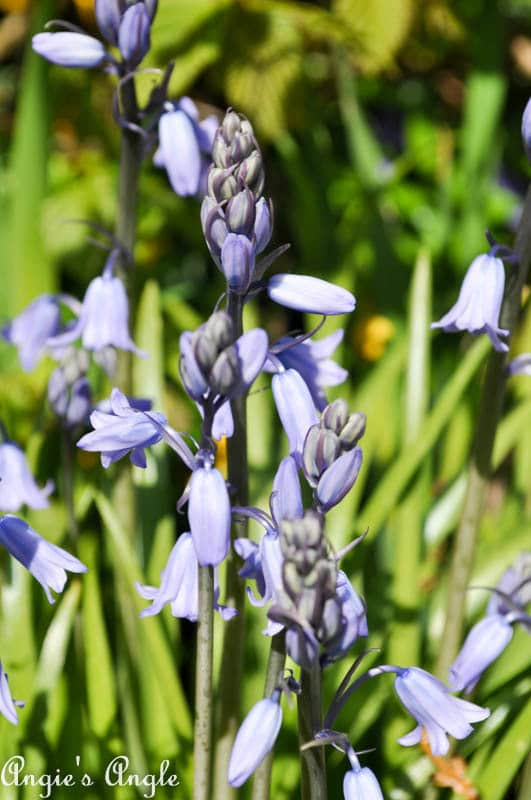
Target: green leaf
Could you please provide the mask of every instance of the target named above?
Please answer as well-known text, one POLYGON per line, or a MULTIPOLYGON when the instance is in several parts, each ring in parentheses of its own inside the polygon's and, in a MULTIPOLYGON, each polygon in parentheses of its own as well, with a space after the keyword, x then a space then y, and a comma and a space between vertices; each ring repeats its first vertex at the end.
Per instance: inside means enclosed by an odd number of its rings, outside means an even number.
POLYGON ((525 758, 529 754, 531 746, 531 699, 530 697, 513 720, 505 734, 497 744, 493 752, 492 758, 487 762, 477 781, 481 794, 482 800, 503 800, 517 771, 525 758))
MULTIPOLYGON (((137 646, 147 652, 157 673, 160 686, 177 732, 186 739, 190 740, 192 732, 190 713, 175 665, 176 659, 169 647, 158 618, 153 617, 149 619, 137 619, 136 631, 139 639, 137 646)), ((145 582, 136 558, 118 517, 107 498, 102 493, 96 493, 95 502, 103 521, 108 529, 115 557, 123 576, 129 587, 131 607, 139 613, 145 606, 145 602, 133 588, 136 581, 145 582)))
POLYGON ((64 670, 67 650, 73 630, 75 620, 81 596, 81 579, 74 578, 63 595, 57 609, 49 626, 41 648, 35 680, 35 691, 47 693, 54 689, 64 670))
POLYGON ((91 728, 99 738, 103 738, 107 733, 116 715, 117 707, 115 677, 111 651, 108 639, 98 576, 102 574, 98 570, 98 543, 96 537, 85 533, 80 541, 79 556, 89 569, 84 579, 82 611, 83 615, 85 666, 89 720, 91 728))

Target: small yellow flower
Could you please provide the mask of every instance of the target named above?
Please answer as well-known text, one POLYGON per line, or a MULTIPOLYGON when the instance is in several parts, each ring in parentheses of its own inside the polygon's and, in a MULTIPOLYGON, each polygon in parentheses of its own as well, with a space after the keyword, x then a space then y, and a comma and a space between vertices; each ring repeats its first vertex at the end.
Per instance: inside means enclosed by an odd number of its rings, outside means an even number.
POLYGON ((362 358, 368 361, 376 361, 381 358, 385 351, 387 343, 392 339, 395 333, 395 326, 392 320, 382 315, 373 315, 366 318, 359 323, 355 331, 354 337, 356 346, 362 358))

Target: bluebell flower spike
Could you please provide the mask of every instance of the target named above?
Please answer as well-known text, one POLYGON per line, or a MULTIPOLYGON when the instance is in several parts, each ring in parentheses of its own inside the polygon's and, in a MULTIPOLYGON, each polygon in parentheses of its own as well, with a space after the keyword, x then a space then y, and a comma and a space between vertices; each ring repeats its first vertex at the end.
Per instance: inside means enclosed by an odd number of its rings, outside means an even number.
POLYGON ((0 544, 30 572, 42 586, 50 603, 55 602, 50 590, 59 593, 63 591, 67 578, 66 571, 77 573, 83 573, 87 571, 86 566, 76 558, 61 548, 46 541, 23 520, 10 514, 0 518, 0 544))

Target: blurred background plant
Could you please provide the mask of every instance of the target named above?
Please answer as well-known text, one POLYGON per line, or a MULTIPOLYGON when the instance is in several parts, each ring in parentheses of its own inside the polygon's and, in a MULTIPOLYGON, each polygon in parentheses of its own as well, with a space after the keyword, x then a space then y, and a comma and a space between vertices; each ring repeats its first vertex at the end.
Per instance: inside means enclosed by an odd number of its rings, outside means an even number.
MULTIPOLYGON (((342 362, 352 377, 340 394, 368 417, 363 469, 354 492, 330 515, 329 538, 338 549, 369 526, 369 543, 346 563, 370 608, 369 627, 387 662, 433 666, 442 629, 449 553, 464 494, 465 474, 487 342, 430 334, 428 325, 452 304, 469 261, 486 248, 485 230, 511 245, 529 175, 519 130, 531 80, 531 3, 526 0, 424 0, 334 0, 330 2, 284 2, 273 0, 160 0, 147 67, 175 60, 170 95, 190 94, 205 115, 233 105, 249 116, 262 143, 276 219, 276 244, 292 242, 280 268, 334 280, 354 292, 359 300, 342 345, 342 362)), ((73 579, 53 615, 25 573, 3 560, 0 648, 13 687, 29 702, 17 730, 0 718, 0 761, 22 752, 32 772, 71 771, 79 754, 82 768, 100 777, 113 754, 128 753, 137 772, 154 772, 163 758, 174 759, 182 784, 176 796, 187 797, 191 755, 189 625, 165 616, 132 624, 126 631, 128 654, 116 672, 115 631, 129 618, 111 590, 118 575, 132 589, 135 579, 156 583, 175 536, 174 487, 183 485, 186 473, 155 450, 145 475, 138 476, 143 547, 133 552, 109 500, 110 480, 93 454, 77 452, 76 514, 81 523, 79 555, 91 570, 82 582, 73 579), (177 675, 172 662, 175 647, 181 664, 177 675)), ((94 32, 93 0, 0 0, 0 173, 1 322, 20 312, 39 292, 59 289, 80 296, 105 261, 80 219, 113 228, 118 134, 111 113, 111 84, 105 76, 50 66, 28 49, 29 34, 51 18, 63 17, 94 32)), ((531 795, 531 637, 521 630, 480 684, 473 699, 495 712, 460 749, 460 759, 434 759, 420 748, 400 749, 395 741, 408 724, 385 685, 362 688, 356 708, 347 706, 338 723, 360 747, 376 748, 367 761, 391 798, 473 797, 528 800, 531 795)), ((204 320, 217 299, 219 283, 202 238, 197 201, 175 197, 164 172, 148 165, 141 176, 138 244, 135 251, 140 297, 133 339, 151 358, 135 364, 135 393, 150 397, 177 430, 190 430, 195 421, 178 379, 178 337, 204 320)), ((472 584, 490 587, 531 540, 531 384, 527 376, 513 377, 495 447, 496 471, 489 490, 472 584)), ((11 437, 24 447, 40 484, 60 469, 60 433, 45 404, 45 385, 53 364, 44 362, 31 375, 21 372, 13 349, 0 342, 0 415, 11 437)), ((251 426, 252 503, 264 507, 282 439, 269 392, 253 392, 248 414, 265 422, 251 426)), ((289 714, 274 758, 273 797, 294 798, 299 780, 294 715, 289 714)), ((245 708, 261 694, 266 650, 261 613, 250 614, 245 708)), ((65 540, 68 524, 61 483, 49 509, 28 514, 28 520, 55 544, 65 540)), ((306 321, 277 309, 260 320, 274 338, 303 326, 306 321)), ((531 349, 530 305, 513 344, 514 354, 531 349)), ((468 626, 483 614, 486 593, 470 591, 467 610, 468 626)), ((114 790, 99 783, 83 797, 135 797, 135 789, 114 790)), ((330 796, 338 796, 344 767, 330 755, 330 796)), ((154 81, 148 72, 138 78, 140 94, 148 95, 154 81)), ((2 788, 2 800, 18 797, 16 788, 2 788)), ((341 323, 329 320, 325 334, 341 323)))

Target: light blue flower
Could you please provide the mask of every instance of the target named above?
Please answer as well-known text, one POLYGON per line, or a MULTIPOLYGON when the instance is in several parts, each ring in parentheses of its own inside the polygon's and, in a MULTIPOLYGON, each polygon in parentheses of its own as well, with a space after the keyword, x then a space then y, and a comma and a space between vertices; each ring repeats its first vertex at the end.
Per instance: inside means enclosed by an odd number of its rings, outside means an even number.
POLYGON ((144 353, 137 348, 130 336, 128 327, 129 307, 126 291, 122 280, 113 274, 117 254, 114 250, 109 256, 102 275, 92 280, 88 285, 77 321, 65 332, 48 339, 47 344, 52 347, 63 347, 71 344, 81 337, 83 347, 89 350, 99 351, 109 346, 130 351, 141 357, 145 357, 144 353))
POLYGON ((468 269, 462 284, 457 302, 438 322, 432 323, 431 328, 441 328, 446 332, 468 331, 472 334, 487 333, 495 349, 501 352, 508 352, 508 345, 499 339, 509 335, 509 331, 499 327, 499 317, 504 294, 505 272, 503 263, 500 259, 488 254, 484 254, 475 258, 468 269))
POLYGON ((34 35, 32 41, 33 50, 47 60, 57 65, 72 68, 91 68, 100 66, 110 57, 105 47, 98 39, 83 33, 66 31, 58 31, 56 32, 45 32, 34 35))
POLYGON ((176 103, 167 103, 158 125, 159 146, 154 156, 155 165, 166 169, 169 181, 174 191, 181 196, 197 195, 205 182, 213 140, 218 124, 217 117, 211 116, 200 122, 197 108, 190 98, 183 97, 176 103))
POLYGON ((16 707, 24 707, 24 702, 13 700, 9 687, 7 674, 3 670, 2 662, 0 660, 0 712, 7 720, 13 724, 18 724, 18 716, 16 707))
POLYGON ((22 367, 26 372, 33 370, 40 358, 45 353, 47 340, 58 333, 60 326, 60 315, 58 299, 55 295, 45 294, 37 298, 9 323, 2 328, 2 335, 5 340, 17 347, 19 359, 22 367))
POLYGON ((7 441, 0 444, 0 511, 9 512, 17 512, 24 504, 34 509, 40 509, 49 507, 48 497, 54 489, 54 482, 49 480, 42 489, 38 487, 31 473, 23 451, 12 442, 7 441))
POLYGON ((509 643, 513 635, 513 628, 508 615, 492 614, 487 616, 472 627, 458 655, 449 670, 449 684, 453 691, 465 690, 466 693, 470 693, 487 667, 500 655, 509 643))
MULTIPOLYGON (((94 430, 81 437, 77 444, 79 448, 91 452, 101 452, 101 464, 106 468, 111 464, 130 452, 130 461, 136 466, 146 468, 146 460, 144 449, 161 441, 164 435, 166 424, 165 416, 157 412, 145 411, 135 408, 124 394, 115 387, 112 391, 110 401, 111 407, 109 412, 95 409, 89 417, 94 430)), ((188 452, 193 463, 193 456, 182 441, 184 452, 188 452)))
POLYGON ((352 748, 347 755, 353 768, 344 775, 343 788, 344 800, 384 800, 379 783, 374 774, 368 767, 361 767, 358 759, 352 748))
POLYGON ((46 541, 24 521, 14 516, 8 515, 0 518, 0 542, 7 550, 15 558, 31 573, 42 586, 50 603, 55 603, 50 588, 59 593, 63 591, 67 579, 66 570, 76 573, 83 573, 88 570, 82 562, 59 547, 46 541))
POLYGON ((197 466, 191 476, 188 506, 188 514, 193 542, 198 561, 201 566, 211 565, 216 566, 224 560, 228 553, 230 545, 231 511, 230 502, 225 480, 219 471, 207 462, 204 466, 197 466))
MULTIPOLYGON (((143 598, 151 600, 152 604, 140 613, 141 617, 151 616, 159 613, 166 604, 170 603, 173 617, 186 618, 193 622, 198 620, 198 562, 191 534, 188 532, 181 535, 172 549, 165 568, 161 573, 161 581, 159 589, 149 586, 145 586, 137 582, 136 589, 143 598)), ((238 613, 235 609, 218 604, 219 590, 217 570, 214 570, 214 607, 226 621, 238 613)))
POLYGON ((302 312, 320 314, 328 316, 349 313, 355 309, 356 303, 354 296, 347 290, 334 284, 312 276, 288 274, 277 274, 270 278, 267 285, 267 291, 270 299, 279 304, 302 312))
POLYGON ((405 746, 417 745, 421 739, 423 727, 426 731, 433 756, 445 755, 450 747, 447 733, 458 739, 465 739, 473 730, 471 724, 485 719, 490 715, 490 710, 452 696, 448 687, 424 670, 414 667, 403 669, 396 667, 395 689, 403 705, 416 720, 418 724, 416 728, 408 734, 398 739, 399 743, 405 746))
POLYGON ((272 383, 273 395, 278 413, 285 432, 288 438, 290 451, 299 464, 301 458, 306 435, 309 429, 319 421, 317 413, 308 387, 298 372, 293 369, 289 369, 273 376, 272 383))
POLYGON ((274 746, 282 723, 282 712, 279 701, 279 693, 275 692, 272 698, 264 698, 254 705, 245 718, 240 727, 236 736, 230 758, 228 773, 228 783, 234 787, 239 787, 244 784, 274 746))

